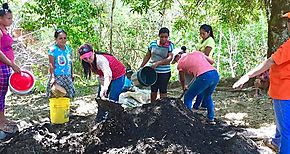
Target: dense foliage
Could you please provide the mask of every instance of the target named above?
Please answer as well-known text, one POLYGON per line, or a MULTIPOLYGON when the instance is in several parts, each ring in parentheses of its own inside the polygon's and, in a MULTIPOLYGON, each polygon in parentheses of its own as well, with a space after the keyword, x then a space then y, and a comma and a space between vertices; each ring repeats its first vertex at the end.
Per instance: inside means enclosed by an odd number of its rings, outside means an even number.
MULTIPOLYGON (((53 42, 53 28, 64 28, 68 33, 68 43, 76 50, 78 46, 85 42, 91 42, 96 50, 108 51, 109 47, 109 35, 110 25, 113 24, 113 33, 112 42, 114 54, 127 65, 131 65, 134 70, 138 68, 147 50, 147 47, 151 41, 158 38, 157 34, 160 27, 165 26, 171 29, 170 38, 177 48, 185 44, 189 50, 195 50, 195 45, 200 41, 199 32, 199 26, 204 23, 212 25, 215 37, 216 45, 216 49, 214 52, 215 65, 223 77, 234 77, 243 73, 264 59, 267 52, 267 24, 266 13, 263 2, 259 0, 244 1, 216 0, 207 1, 201 0, 136 0, 132 1, 124 0, 117 0, 113 15, 111 13, 112 1, 98 0, 83 1, 81 0, 34 0, 26 3, 20 12, 22 15, 21 26, 27 31, 35 31, 45 27, 51 31, 49 39, 53 42), (115 16, 112 24, 110 20, 111 15, 115 16)), ((77 55, 75 53, 75 72, 80 75, 81 70, 77 55)), ((47 49, 43 49, 45 54, 47 49)), ((44 44, 45 47, 50 44, 44 44)), ((172 79, 176 79, 175 75, 172 79)), ((39 38, 38 41, 43 41, 39 38)), ((41 33, 47 33, 47 31, 41 33)))

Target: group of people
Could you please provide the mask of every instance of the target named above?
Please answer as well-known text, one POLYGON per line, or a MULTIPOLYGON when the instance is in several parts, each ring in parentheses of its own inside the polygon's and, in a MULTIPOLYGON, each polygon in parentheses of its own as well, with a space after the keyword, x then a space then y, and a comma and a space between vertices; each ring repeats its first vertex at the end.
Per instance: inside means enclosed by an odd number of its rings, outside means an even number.
POLYGON ((151 102, 156 101, 158 91, 161 99, 167 97, 167 90, 168 84, 171 74, 170 64, 178 63, 177 68, 179 72, 179 79, 182 87, 185 92, 184 98, 184 102, 186 106, 189 110, 195 111, 199 109, 201 101, 203 105, 207 110, 207 116, 209 124, 215 124, 214 117, 214 104, 211 96, 219 80, 219 76, 217 71, 212 65, 214 61, 212 59, 213 51, 215 47, 215 43, 212 28, 210 25, 204 24, 199 28, 201 40, 197 46, 196 51, 192 52, 186 53, 186 47, 182 45, 181 49, 174 49, 174 45, 169 39, 169 30, 164 27, 159 30, 159 40, 155 40, 150 43, 148 50, 146 54, 140 67, 144 67, 149 61, 149 65, 156 70, 157 74, 157 81, 151 87, 151 102), (192 101, 197 95, 196 102, 192 106, 192 101))
MULTIPOLYGON (((185 97, 185 105, 191 110, 191 102, 195 95, 202 94, 201 98, 208 108, 209 116, 209 121, 213 122, 214 116, 213 101, 212 103, 211 95, 218 81, 218 73, 214 74, 217 76, 214 83, 207 85, 200 83, 205 88, 201 89, 195 87, 200 85, 195 84, 187 85, 183 83, 183 74, 187 73, 191 76, 195 76, 195 81, 199 81, 199 76, 207 72, 216 72, 215 68, 211 65, 213 61, 205 55, 209 55, 214 48, 214 41, 211 26, 207 25, 202 25, 200 29, 200 33, 202 40, 196 52, 189 53, 185 53, 186 47, 182 47, 181 52, 174 50, 174 45, 169 39, 169 29, 164 27, 159 30, 159 39, 151 42, 148 48, 148 51, 140 67, 144 67, 147 63, 157 71, 157 81, 151 87, 151 101, 156 102, 158 90, 161 98, 167 97, 167 87, 171 74, 170 64, 178 61, 178 68, 180 72, 180 78, 183 90, 187 90, 185 97), (192 64, 191 56, 201 61, 198 65, 192 64), (205 66, 199 67, 203 62, 205 66), (196 53, 200 56, 195 56, 196 53)), ((121 62, 111 54, 98 52, 94 51, 91 45, 87 43, 80 46, 78 51, 86 77, 91 75, 92 72, 98 75, 100 84, 99 88, 98 97, 118 102, 120 93, 124 91, 124 87, 132 85, 126 75, 131 74, 121 62)), ((67 44, 67 34, 63 29, 59 29, 54 32, 55 43, 48 49, 49 65, 49 81, 47 87, 47 97, 56 97, 52 91, 52 87, 55 83, 66 90, 66 97, 72 98, 76 95, 73 84, 74 76, 72 58, 72 50, 67 44)), ((7 2, 0 11, 0 20, 1 40, 0 65, 1 69, 0 80, 1 91, 0 100, 0 129, 9 133, 10 126, 15 123, 6 119, 4 113, 5 96, 8 89, 8 79, 10 75, 10 67, 16 72, 20 72, 20 68, 14 63, 14 54, 12 48, 13 39, 8 33, 6 28, 12 24, 12 13, 7 4, 7 2)), ((197 105, 194 109, 198 109, 197 105)))
MULTIPOLYGON (((167 97, 167 88, 171 73, 170 64, 177 63, 177 69, 179 72, 179 78, 182 88, 185 92, 184 99, 184 103, 187 108, 194 112, 200 108, 200 104, 207 109, 207 116, 209 124, 215 124, 214 117, 214 103, 212 99, 212 95, 219 81, 219 74, 212 64, 214 63, 212 57, 215 46, 213 31, 210 25, 204 24, 199 28, 201 40, 194 51, 190 52, 186 52, 186 47, 184 46, 180 49, 174 49, 174 45, 169 39, 169 29, 164 27, 160 29, 158 34, 159 39, 152 41, 149 46, 146 54, 139 68, 149 65, 157 71, 157 80, 151 87, 151 102, 157 101, 158 91, 161 99, 167 97), (191 103, 196 96, 195 104, 191 103)), ((240 87, 252 77, 256 76, 270 69, 270 83, 269 94, 273 99, 273 103, 277 127, 276 135, 270 143, 278 148, 281 154, 290 153, 290 98, 288 85, 290 85, 290 80, 288 71, 290 68, 290 50, 290 39, 285 43, 269 58, 261 64, 245 75, 232 86, 235 88, 240 87)), ((108 99, 117 102, 127 80, 126 76, 129 72, 124 65, 114 55, 94 51, 91 45, 86 43, 81 46, 78 50, 85 76, 90 76, 92 72, 99 75, 99 81, 100 85, 98 95, 101 99, 108 99)), ((7 119, 4 114, 5 102, 5 98, 8 88, 8 81, 12 68, 14 72, 21 72, 19 66, 14 63, 14 55, 12 47, 13 42, 13 38, 8 34, 7 27, 12 24, 12 13, 7 4, 5 2, 0 10, 0 51, 0 130, 7 132, 11 132, 16 123, 7 119)), ((67 34, 65 31, 60 29, 55 31, 55 42, 52 47, 48 50, 50 75, 47 90, 48 97, 54 97, 51 91, 52 85, 57 84, 66 90, 66 96, 70 98, 74 97, 75 93, 73 85, 74 77, 72 58, 72 49, 66 44, 67 34)), ((287 23, 288 29, 290 32, 290 13, 286 13, 283 17, 288 18, 287 23)))

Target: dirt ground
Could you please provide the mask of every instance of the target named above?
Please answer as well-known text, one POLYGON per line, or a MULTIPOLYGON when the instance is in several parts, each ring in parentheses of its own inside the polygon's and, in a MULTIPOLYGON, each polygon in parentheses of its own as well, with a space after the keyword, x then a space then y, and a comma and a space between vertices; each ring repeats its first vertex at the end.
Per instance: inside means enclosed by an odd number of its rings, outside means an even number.
MULTIPOLYGON (((71 114, 69 123, 62 125, 51 125, 49 122, 49 113, 48 100, 42 95, 19 96, 15 95, 10 95, 6 104, 8 116, 19 123, 20 133, 8 140, 1 142, 0 149, 0 153, 274 153, 262 146, 261 139, 266 136, 256 134, 252 132, 248 133, 244 133, 246 129, 257 130, 264 127, 269 128, 274 124, 274 119, 271 101, 265 93, 259 97, 254 97, 254 89, 250 86, 240 90, 234 90, 230 88, 235 79, 224 81, 220 83, 213 97, 215 104, 217 125, 213 126, 206 124, 204 116, 207 112, 199 112, 194 114, 185 108, 181 101, 174 99, 162 100, 155 104, 146 104, 140 107, 124 110, 118 106, 107 106, 108 103, 101 102, 109 113, 108 119, 101 123, 95 124, 95 119, 98 105, 94 99, 94 95, 90 95, 77 98, 71 103, 71 114)), ((179 87, 172 85, 169 92, 170 97, 175 98, 179 97, 181 91, 179 87)), ((265 133, 269 136, 269 131, 265 133)))

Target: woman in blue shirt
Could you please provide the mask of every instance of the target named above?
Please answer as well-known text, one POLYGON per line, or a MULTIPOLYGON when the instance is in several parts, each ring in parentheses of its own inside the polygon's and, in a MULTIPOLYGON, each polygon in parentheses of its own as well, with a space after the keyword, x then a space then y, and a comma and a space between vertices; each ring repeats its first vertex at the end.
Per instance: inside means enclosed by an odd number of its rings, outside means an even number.
POLYGON ((50 77, 49 82, 47 88, 47 95, 49 98, 54 97, 58 97, 51 93, 51 89, 52 85, 56 83, 57 84, 62 87, 66 90, 66 97, 73 98, 75 94, 75 92, 73 84, 73 78, 72 57, 72 51, 70 47, 66 44, 67 35, 65 31, 61 29, 57 30, 56 30, 54 35, 55 39, 55 43, 52 45, 48 51, 49 59, 49 67, 50 77))

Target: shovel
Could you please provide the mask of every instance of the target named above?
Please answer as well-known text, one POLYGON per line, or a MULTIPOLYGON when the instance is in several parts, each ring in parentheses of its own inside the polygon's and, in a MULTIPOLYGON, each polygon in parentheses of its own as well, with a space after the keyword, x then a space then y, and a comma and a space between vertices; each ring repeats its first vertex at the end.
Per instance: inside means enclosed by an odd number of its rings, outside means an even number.
MULTIPOLYGON (((187 90, 183 90, 182 94, 177 98, 180 99, 181 101, 181 99, 184 95, 187 90)), ((193 82, 194 82, 195 78, 194 78, 189 82, 188 87, 190 87, 193 82)))

